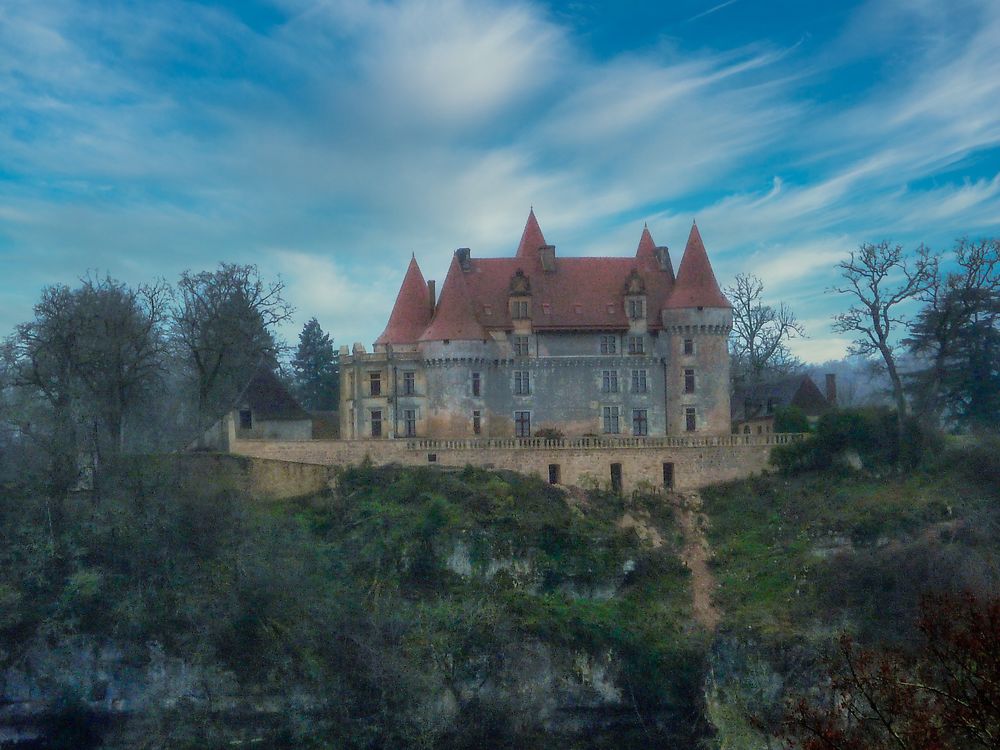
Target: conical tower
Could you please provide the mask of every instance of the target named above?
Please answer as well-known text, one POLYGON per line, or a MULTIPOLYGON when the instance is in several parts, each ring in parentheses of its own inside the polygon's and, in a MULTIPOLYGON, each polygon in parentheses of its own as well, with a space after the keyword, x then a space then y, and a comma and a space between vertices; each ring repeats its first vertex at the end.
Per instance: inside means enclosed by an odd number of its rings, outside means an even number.
POLYGON ((729 435, 731 430, 730 395, 730 371, 728 347, 728 336, 732 328, 732 307, 718 285, 697 225, 693 224, 677 274, 674 288, 664 305, 661 315, 664 329, 669 338, 669 350, 667 384, 667 434, 682 436, 729 435))

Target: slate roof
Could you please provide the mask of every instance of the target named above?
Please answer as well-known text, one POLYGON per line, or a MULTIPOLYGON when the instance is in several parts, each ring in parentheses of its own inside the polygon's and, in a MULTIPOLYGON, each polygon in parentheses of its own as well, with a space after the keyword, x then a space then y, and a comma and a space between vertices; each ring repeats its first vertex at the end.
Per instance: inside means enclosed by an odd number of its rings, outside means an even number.
POLYGON ((237 408, 249 407, 254 414, 255 419, 269 421, 311 420, 310 414, 301 407, 295 398, 291 395, 277 376, 267 367, 261 366, 244 389, 237 401, 237 408))
POLYGON ((417 341, 430 322, 431 316, 430 301, 428 287, 414 256, 411 260, 386 327, 375 343, 380 344, 396 344, 411 343, 417 341))
POLYGON ((792 405, 798 407, 808 416, 818 416, 830 408, 829 402, 809 375, 791 375, 747 386, 737 387, 731 400, 733 419, 740 420, 773 415, 775 409, 792 405), (772 408, 769 412, 767 408, 769 402, 772 408))

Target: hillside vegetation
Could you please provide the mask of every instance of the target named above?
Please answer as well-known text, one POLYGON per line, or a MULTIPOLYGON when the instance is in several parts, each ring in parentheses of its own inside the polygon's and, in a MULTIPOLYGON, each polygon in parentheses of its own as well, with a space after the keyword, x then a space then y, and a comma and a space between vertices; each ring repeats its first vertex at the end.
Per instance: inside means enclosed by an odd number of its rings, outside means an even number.
POLYGON ((169 460, 124 465, 95 497, 71 500, 57 511, 36 497, 6 496, 0 516, 0 578, 2 662, 8 724, 17 724, 16 707, 31 698, 48 697, 51 711, 43 717, 21 716, 25 732, 42 722, 60 747, 229 747, 263 743, 270 747, 543 747, 559 737, 566 746, 613 747, 696 742, 706 729, 700 704, 706 643, 690 624, 688 576, 677 557, 671 516, 655 496, 627 499, 597 494, 568 496, 532 478, 468 469, 459 473, 361 466, 341 473, 334 493, 270 506, 251 505, 233 489, 178 477, 169 460))
POLYGON ((942 448, 911 469, 900 473, 877 463, 865 472, 832 465, 827 468, 763 476, 709 488, 702 493, 719 585, 717 598, 725 616, 712 653, 712 681, 708 686, 709 712, 720 733, 716 741, 723 747, 772 747, 772 740, 750 726, 758 722, 776 731, 788 694, 810 694, 835 651, 838 634, 847 633, 863 645, 907 650, 916 647, 918 612, 921 594, 969 591, 986 598, 996 597, 1000 586, 1000 448, 994 440, 942 448))
POLYGON ((532 478, 494 471, 355 467, 340 472, 328 493, 281 503, 255 504, 224 482, 180 473, 172 459, 126 461, 104 475, 97 493, 56 502, 26 488, 9 488, 0 500, 0 719, 11 747, 212 748, 249 746, 323 748, 613 748, 765 748, 782 746, 775 738, 788 696, 813 693, 841 631, 863 644, 910 648, 916 637, 914 621, 921 592, 969 590, 995 597, 1000 581, 1000 451, 989 441, 943 446, 905 472, 888 468, 884 454, 855 445, 865 469, 848 469, 814 451, 843 447, 819 441, 782 461, 789 470, 709 488, 701 492, 721 621, 713 634, 692 620, 691 577, 679 557, 682 544, 669 495, 565 492, 532 478))

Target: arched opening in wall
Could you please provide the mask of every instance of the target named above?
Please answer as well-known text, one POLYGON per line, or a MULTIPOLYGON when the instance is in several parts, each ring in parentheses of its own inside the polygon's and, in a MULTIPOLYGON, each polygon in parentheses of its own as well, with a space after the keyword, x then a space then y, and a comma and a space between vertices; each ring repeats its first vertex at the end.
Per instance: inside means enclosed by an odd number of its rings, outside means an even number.
POLYGON ((623 477, 622 476, 622 463, 613 463, 610 465, 611 483, 612 492, 620 493, 622 490, 623 477))
POLYGON ((549 484, 561 484, 561 472, 559 464, 548 464, 548 480, 549 484))
POLYGON ((673 489, 674 485, 674 464, 672 463, 664 462, 662 466, 663 480, 663 485, 665 489, 673 489))

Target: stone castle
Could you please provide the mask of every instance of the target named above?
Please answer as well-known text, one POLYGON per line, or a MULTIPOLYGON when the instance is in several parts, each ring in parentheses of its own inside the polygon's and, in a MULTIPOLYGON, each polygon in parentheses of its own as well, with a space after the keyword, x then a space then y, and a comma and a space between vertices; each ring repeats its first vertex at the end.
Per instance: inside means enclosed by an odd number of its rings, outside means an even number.
POLYGON ((455 252, 439 298, 412 258, 386 327, 370 352, 360 344, 342 348, 339 436, 320 437, 314 419, 297 407, 272 374, 259 373, 242 394, 236 407, 206 434, 204 445, 258 461, 257 474, 274 479, 274 493, 294 493, 323 480, 328 468, 366 460, 386 464, 495 467, 539 475, 554 484, 607 486, 623 492, 640 487, 688 489, 745 476, 765 468, 772 446, 800 438, 781 434, 731 434, 728 339, 733 309, 719 287, 697 226, 693 226, 675 275, 668 247, 658 247, 645 227, 634 255, 626 257, 560 257, 546 241, 532 210, 515 253, 511 257, 475 258, 467 247, 455 252))
POLYGON ((720 290, 697 226, 693 226, 675 276, 668 247, 658 247, 645 227, 633 257, 561 257, 545 239, 532 210, 513 258, 475 258, 467 247, 456 250, 438 300, 433 281, 426 283, 414 257, 411 261, 388 322, 370 354, 359 344, 341 354, 341 437, 345 439, 446 438, 561 436, 709 436, 730 434, 730 392, 727 338, 732 326, 731 305, 720 290))

